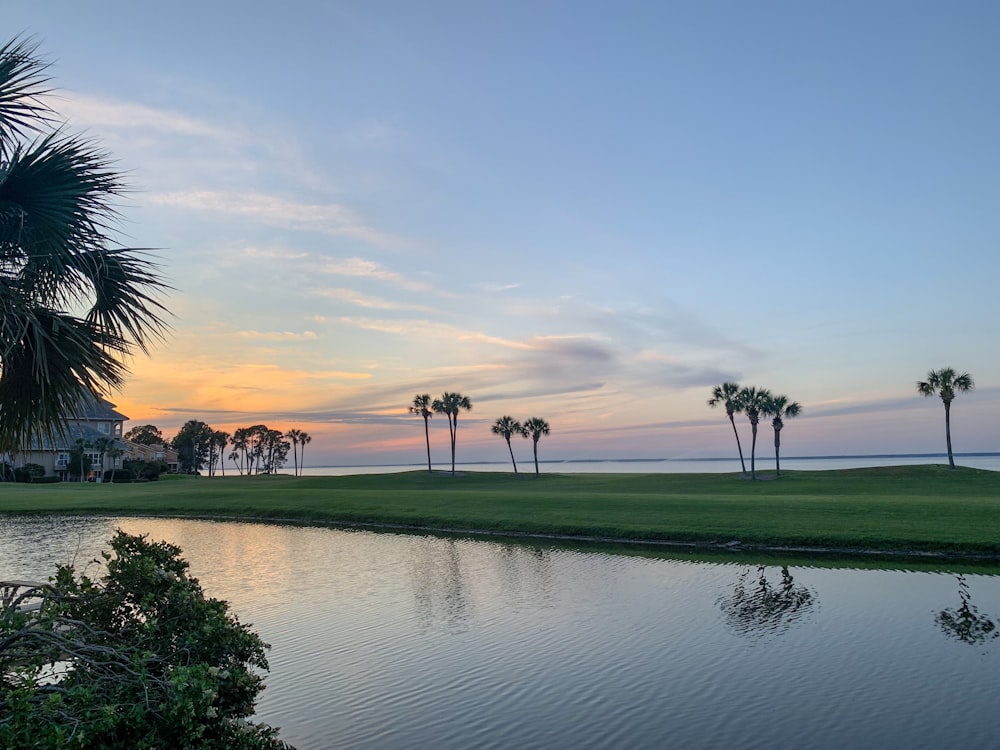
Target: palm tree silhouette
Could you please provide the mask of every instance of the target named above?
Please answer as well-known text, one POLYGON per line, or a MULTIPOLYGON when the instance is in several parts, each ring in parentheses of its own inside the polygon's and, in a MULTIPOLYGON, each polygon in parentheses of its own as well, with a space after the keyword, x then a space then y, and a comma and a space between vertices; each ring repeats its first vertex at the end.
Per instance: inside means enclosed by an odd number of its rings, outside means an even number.
POLYGON ((776 466, 776 476, 780 476, 780 433, 784 426, 783 417, 792 418, 798 416, 803 409, 798 402, 789 402, 788 397, 784 395, 771 397, 765 405, 764 414, 773 417, 772 422, 774 433, 775 458, 776 466))
POLYGON ((726 382, 712 388, 712 397, 707 402, 710 407, 714 407, 719 404, 723 404, 725 408, 727 416, 730 420, 733 428, 736 439, 743 473, 746 474, 746 469, 739 437, 738 431, 735 424, 734 415, 739 409, 737 398, 740 392, 740 386, 736 383, 730 382, 726 382))
POLYGON ((445 392, 440 399, 435 400, 432 405, 433 411, 444 414, 448 417, 451 447, 451 475, 455 476, 455 459, 457 436, 457 427, 459 411, 463 410, 469 411, 472 407, 470 399, 466 396, 456 392, 445 392))
POLYGON ((428 472, 432 472, 432 467, 429 440, 429 425, 428 421, 432 416, 431 405, 432 403, 430 394, 418 394, 413 398, 413 403, 409 408, 409 412, 413 414, 418 414, 422 416, 425 424, 425 437, 427 456, 427 462, 428 472))
POLYGON ((548 435, 550 431, 550 426, 544 419, 536 417, 532 417, 523 424, 523 434, 525 438, 530 436, 533 442, 533 451, 536 476, 539 477, 539 472, 537 451, 537 447, 539 440, 542 435, 548 435))
POLYGON ((917 381, 916 386, 918 393, 927 397, 938 393, 944 405, 945 411, 946 441, 950 468, 955 469, 956 467, 953 456, 950 426, 950 412, 951 404, 957 392, 967 392, 973 390, 974 384, 972 376, 968 373, 957 374, 953 368, 945 368, 938 370, 930 370, 926 381, 917 381))
POLYGON ((0 278, 4 308, 0 329, 0 450, 15 450, 37 434, 67 434, 67 421, 75 417, 73 405, 124 383, 128 358, 138 350, 146 352, 151 341, 162 337, 168 327, 161 316, 167 312, 155 295, 168 288, 143 250, 119 248, 113 239, 118 213, 112 203, 126 190, 121 174, 114 171, 112 159, 90 139, 65 133, 57 116, 42 100, 50 92, 47 63, 38 56, 36 43, 15 39, 0 46, 0 207, 0 278))
POLYGON ((296 428, 292 428, 285 433, 285 437, 291 442, 293 450, 293 471, 295 476, 298 476, 298 447, 302 431, 296 428))
POLYGON ((751 466, 751 478, 756 481, 755 466, 755 448, 760 414, 764 412, 771 398, 770 392, 765 389, 752 386, 741 389, 736 399, 737 410, 746 414, 750 422, 752 431, 751 466))
POLYGON ((298 436, 299 444, 301 449, 299 455, 299 475, 301 475, 304 469, 304 458, 305 446, 312 441, 312 437, 305 431, 300 431, 298 436))
POLYGON ((518 473, 517 467, 511 444, 511 437, 515 434, 526 436, 526 431, 519 422, 510 416, 504 416, 497 419, 492 428, 492 433, 503 436, 508 446, 515 474, 518 473))

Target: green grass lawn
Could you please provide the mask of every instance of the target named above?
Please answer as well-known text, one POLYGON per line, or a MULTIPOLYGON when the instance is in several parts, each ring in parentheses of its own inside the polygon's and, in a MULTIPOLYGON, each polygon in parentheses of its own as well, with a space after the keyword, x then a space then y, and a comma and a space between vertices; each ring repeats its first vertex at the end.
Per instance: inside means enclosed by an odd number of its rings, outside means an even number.
POLYGON ((665 540, 856 549, 1000 555, 1000 473, 966 468, 951 470, 942 466, 905 466, 845 470, 788 472, 780 478, 753 482, 737 474, 545 474, 538 478, 501 473, 473 473, 457 476, 424 472, 336 477, 173 477, 147 484, 113 484, 0 485, 0 513, 70 513, 230 517, 356 524, 388 524, 446 529, 650 540, 665 540))

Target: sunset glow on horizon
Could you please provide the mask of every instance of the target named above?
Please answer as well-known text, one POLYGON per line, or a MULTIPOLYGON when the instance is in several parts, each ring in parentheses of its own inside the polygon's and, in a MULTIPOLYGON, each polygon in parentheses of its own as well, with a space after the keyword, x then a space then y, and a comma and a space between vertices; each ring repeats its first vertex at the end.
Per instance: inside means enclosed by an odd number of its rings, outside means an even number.
MULTIPOLYGON (((951 412, 955 452, 1000 451, 1000 293, 1000 44, 1000 5, 980 0, 949 7, 926 3, 757 4, 525 3, 462 7, 439 3, 296 2, 237 10, 182 0, 165 9, 112 0, 95 9, 79 3, 9 0, 4 9, 7 32, 36 38, 58 91, 48 102, 69 124, 106 147, 135 189, 121 204, 123 244, 151 248, 173 289, 163 297, 174 330, 149 356, 134 358, 125 391, 108 395, 133 426, 153 423, 169 438, 190 418, 227 431, 259 423, 309 432, 306 465, 420 463, 426 459, 423 419, 406 411, 417 393, 463 392, 474 406, 459 417, 458 461, 505 461, 508 448, 489 428, 500 415, 546 418, 553 430, 538 446, 542 459, 735 457, 735 442, 724 410, 706 406, 712 386, 729 380, 786 394, 804 407, 782 432, 782 456, 943 452, 944 417, 940 399, 919 397, 914 385, 932 369, 950 366, 975 376, 976 390, 958 395, 951 412)), ((438 414, 429 421, 434 462, 449 461, 447 421, 438 414)), ((771 427, 764 420, 756 455, 772 455, 771 427)), ((517 461, 530 461, 531 440, 517 441, 517 461)))

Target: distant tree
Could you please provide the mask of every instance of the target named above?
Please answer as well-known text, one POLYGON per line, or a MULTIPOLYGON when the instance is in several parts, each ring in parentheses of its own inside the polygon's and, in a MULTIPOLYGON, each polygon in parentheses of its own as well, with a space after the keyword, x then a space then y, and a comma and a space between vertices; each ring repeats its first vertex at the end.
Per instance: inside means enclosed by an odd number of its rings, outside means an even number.
POLYGON ((203 466, 207 464, 214 432, 208 424, 198 420, 188 420, 171 442, 171 446, 178 452, 178 458, 180 469, 183 473, 197 474, 203 466))
POLYGON ((776 469, 776 476, 780 476, 780 433, 784 426, 783 417, 792 418, 797 416, 801 413, 802 407, 798 402, 789 402, 787 395, 771 396, 765 405, 764 414, 773 417, 772 422, 774 433, 774 438, 776 469))
POLYGON ((93 467, 93 462, 90 456, 91 443, 83 438, 76 439, 69 451, 69 461, 67 465, 67 469, 71 478, 75 477, 81 482, 85 481, 93 467))
POLYGON ((114 169, 114 161, 91 137, 69 134, 60 117, 44 102, 52 89, 46 63, 33 40, 14 39, 0 45, 0 350, 0 453, 18 449, 40 435, 66 437, 75 405, 124 384, 130 355, 143 351, 166 331, 165 309, 155 296, 167 287, 143 251, 120 247, 115 240, 119 215, 114 203, 126 189, 123 175, 114 169))
POLYGON ((254 631, 230 613, 228 603, 207 597, 176 546, 118 532, 110 542, 112 553, 103 553, 105 573, 98 578, 80 574, 72 566, 60 566, 48 584, 18 591, 20 601, 0 602, 0 747, 52 750, 199 748, 205 750, 276 750, 287 747, 271 727, 251 721, 267 668, 266 645, 254 631), (17 606, 26 602, 40 605, 27 610, 17 606))
POLYGON ((114 450, 116 443, 115 439, 106 436, 102 436, 92 441, 92 446, 99 455, 99 464, 96 470, 99 476, 103 479, 105 464, 105 459, 108 453, 114 450))
POLYGON ((299 437, 302 433, 301 430, 293 428, 288 430, 285 434, 285 437, 290 441, 293 452, 293 472, 295 476, 298 476, 298 455, 297 448, 299 444, 299 437))
POLYGON ((550 431, 550 426, 543 418, 532 417, 523 424, 522 435, 526 438, 530 436, 533 442, 533 452, 536 477, 540 476, 538 462, 537 447, 539 440, 542 435, 548 435, 550 431))
POLYGON ((258 442, 261 458, 259 465, 264 474, 273 474, 280 470, 286 462, 290 444, 285 438, 284 433, 278 430, 266 428, 259 434, 258 442))
POLYGON ((413 398, 413 403, 409 408, 410 414, 418 414, 422 416, 425 426, 425 437, 427 456, 427 463, 428 471, 432 472, 432 466, 429 442, 429 420, 433 413, 431 409, 432 403, 430 394, 418 394, 413 398))
POLYGON ((740 387, 737 383, 726 382, 712 388, 712 396, 707 402, 710 407, 714 407, 720 404, 724 406, 727 416, 730 420, 735 435, 743 473, 746 474, 746 469, 738 432, 735 423, 734 415, 739 411, 738 397, 740 392, 740 387))
POLYGON ((455 476, 455 461, 458 417, 461 410, 471 411, 472 405, 469 398, 459 393, 445 392, 440 399, 435 400, 432 405, 433 411, 444 414, 448 417, 451 448, 451 475, 455 476))
POLYGON ((771 394, 765 389, 751 386, 741 389, 736 399, 737 411, 746 414, 751 424, 752 436, 751 465, 751 478, 756 481, 755 466, 755 450, 760 414, 764 412, 771 398, 771 394))
POLYGON ((248 455, 250 451, 250 428, 242 427, 235 430, 231 439, 231 443, 233 450, 229 458, 236 464, 239 474, 243 475, 245 468, 248 475, 249 471, 248 455))
POLYGON ((492 428, 493 434, 501 435, 507 443, 515 474, 518 473, 517 467, 511 444, 511 437, 514 435, 528 436, 521 424, 511 416, 504 416, 497 419, 492 428))
POLYGON ((946 440, 949 464, 952 469, 956 468, 953 456, 950 426, 950 408, 957 392, 967 392, 974 389, 974 382, 972 376, 968 373, 957 374, 953 368, 944 368, 939 370, 930 370, 926 381, 917 381, 916 386, 918 393, 927 397, 938 393, 944 405, 945 413, 946 440))
POLYGON ((151 446, 156 445, 162 445, 166 442, 160 430, 154 425, 148 424, 146 425, 136 426, 125 433, 124 439, 134 443, 151 446))
POLYGON ((299 438, 299 442, 301 449, 300 456, 299 476, 304 469, 304 456, 305 446, 312 441, 312 437, 305 431, 300 431, 299 438))
POLYGON ((224 476, 224 464, 225 450, 230 440, 230 436, 227 432, 219 430, 220 431, 213 431, 210 441, 209 463, 209 476, 215 476, 215 466, 217 462, 223 476, 224 476))

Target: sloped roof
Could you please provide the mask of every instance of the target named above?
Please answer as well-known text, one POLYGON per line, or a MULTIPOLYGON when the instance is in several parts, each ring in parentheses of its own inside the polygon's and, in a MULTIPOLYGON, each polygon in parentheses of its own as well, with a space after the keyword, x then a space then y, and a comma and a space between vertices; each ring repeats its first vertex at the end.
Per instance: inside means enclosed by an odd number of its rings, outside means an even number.
POLYGON ((82 421, 86 420, 95 421, 125 421, 130 418, 114 410, 116 405, 107 400, 102 397, 92 397, 80 401, 76 408, 76 419, 82 421))

